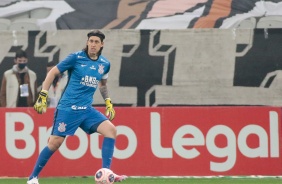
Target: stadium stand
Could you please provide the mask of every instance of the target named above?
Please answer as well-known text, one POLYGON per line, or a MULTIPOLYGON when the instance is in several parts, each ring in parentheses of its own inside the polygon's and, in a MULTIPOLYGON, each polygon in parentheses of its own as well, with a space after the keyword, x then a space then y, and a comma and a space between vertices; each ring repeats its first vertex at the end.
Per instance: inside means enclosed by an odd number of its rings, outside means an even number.
POLYGON ((74 11, 74 10, 68 3, 63 0, 51 1, 41 1, 35 0, 37 1, 17 1, 11 2, 7 2, 2 6, 0 6, 0 18, 4 18, 10 20, 12 24, 10 30, 17 30, 15 29, 22 30, 57 30, 56 24, 56 20, 62 15, 66 13, 74 11))

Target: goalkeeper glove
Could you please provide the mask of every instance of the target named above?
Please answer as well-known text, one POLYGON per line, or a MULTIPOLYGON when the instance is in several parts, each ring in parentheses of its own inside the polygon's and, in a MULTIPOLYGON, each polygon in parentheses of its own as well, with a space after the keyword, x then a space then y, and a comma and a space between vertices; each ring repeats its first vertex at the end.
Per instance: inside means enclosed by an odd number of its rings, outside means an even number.
POLYGON ((40 114, 45 113, 47 109, 47 103, 48 91, 44 90, 41 90, 39 94, 39 96, 34 106, 34 109, 40 114))
POLYGON ((108 116, 109 120, 113 120, 115 116, 115 110, 113 108, 113 104, 111 103, 111 99, 110 98, 106 98, 105 101, 106 106, 106 110, 105 115, 108 116))

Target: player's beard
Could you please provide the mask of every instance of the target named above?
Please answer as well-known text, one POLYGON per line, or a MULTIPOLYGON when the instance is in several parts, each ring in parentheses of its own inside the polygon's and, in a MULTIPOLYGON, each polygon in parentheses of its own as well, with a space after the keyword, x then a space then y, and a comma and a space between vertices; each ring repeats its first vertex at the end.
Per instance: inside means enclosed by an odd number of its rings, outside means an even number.
POLYGON ((103 48, 104 47, 100 47, 99 51, 96 47, 90 48, 92 47, 87 46, 86 48, 88 56, 93 59, 94 58, 95 59, 96 57, 96 59, 101 55, 103 48))
POLYGON ((89 49, 88 54, 90 58, 94 58, 98 57, 98 53, 96 49, 89 49))

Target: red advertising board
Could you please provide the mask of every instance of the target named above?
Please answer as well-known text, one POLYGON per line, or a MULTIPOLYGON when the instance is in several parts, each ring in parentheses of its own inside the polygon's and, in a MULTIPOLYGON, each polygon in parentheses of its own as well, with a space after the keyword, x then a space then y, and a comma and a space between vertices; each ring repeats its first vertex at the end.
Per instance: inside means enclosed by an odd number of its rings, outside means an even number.
MULTIPOLYGON (((112 167, 115 172, 135 176, 196 176, 219 175, 282 175, 281 142, 281 108, 277 107, 206 107, 158 107, 154 108, 124 107, 116 107, 116 117, 113 122, 117 127, 118 133, 112 167)), ((54 109, 48 109, 47 113, 42 115, 37 114, 32 108, 1 108, 0 115, 0 176, 19 177, 27 177, 31 172, 39 153, 46 145, 51 131, 54 109)), ((40 177, 59 176, 84 176, 93 175, 101 166, 101 152, 102 136, 97 134, 87 135, 80 128, 73 137, 68 137, 58 152, 54 154, 41 173, 40 177)), ((103 107, 98 110, 104 111, 103 107)))

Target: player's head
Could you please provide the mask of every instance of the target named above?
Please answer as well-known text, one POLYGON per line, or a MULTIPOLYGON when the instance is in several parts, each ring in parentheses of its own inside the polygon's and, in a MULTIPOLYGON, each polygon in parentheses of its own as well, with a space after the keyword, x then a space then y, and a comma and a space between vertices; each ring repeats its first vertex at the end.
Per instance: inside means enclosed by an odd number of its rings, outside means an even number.
POLYGON ((88 52, 88 54, 94 53, 95 54, 98 56, 101 55, 103 48, 105 36, 101 31, 97 30, 91 30, 87 35, 87 41, 86 48, 84 50, 88 52))
POLYGON ((24 51, 20 49, 21 50, 19 50, 16 52, 14 60, 15 64, 17 64, 18 68, 21 70, 25 68, 27 64, 28 60, 27 53, 24 51))

